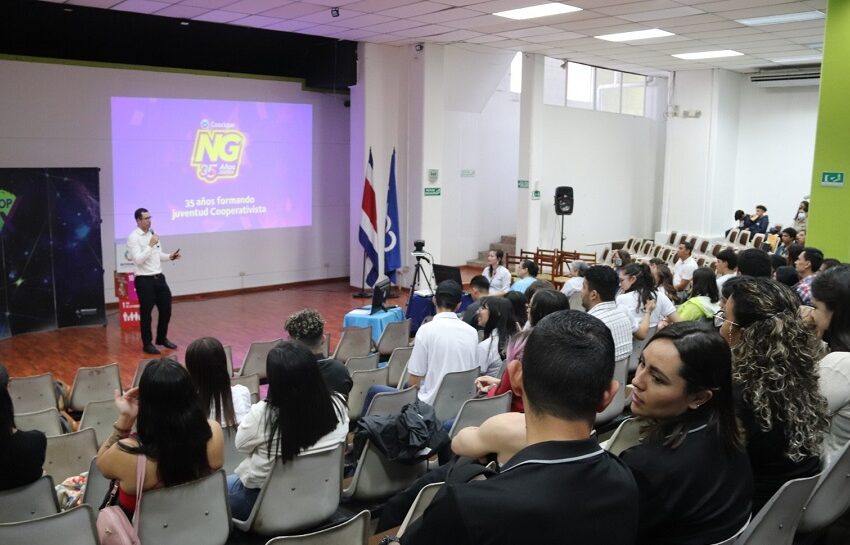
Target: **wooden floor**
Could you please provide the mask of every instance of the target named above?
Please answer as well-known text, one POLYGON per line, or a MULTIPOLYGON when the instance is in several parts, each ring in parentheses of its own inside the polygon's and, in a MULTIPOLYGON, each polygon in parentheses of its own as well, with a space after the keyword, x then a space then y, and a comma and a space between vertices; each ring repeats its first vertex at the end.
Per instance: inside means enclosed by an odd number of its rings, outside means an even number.
MULTIPOLYGON (((291 313, 307 307, 318 309, 326 321, 326 332, 331 333, 331 348, 339 340, 344 315, 353 308, 371 303, 369 299, 356 299, 351 296, 355 292, 345 280, 312 285, 223 297, 206 297, 174 302, 168 337, 179 346, 175 351, 163 350, 163 355, 176 353, 180 362, 184 361, 185 348, 194 339, 204 336, 213 336, 232 347, 234 362, 240 363, 252 342, 287 337, 282 324, 291 313)), ((120 330, 117 309, 107 312, 107 325, 103 327, 72 328, 20 335, 0 341, 0 362, 7 366, 11 376, 25 376, 47 372, 71 384, 78 367, 101 365, 113 362, 119 363, 124 386, 131 384, 138 360, 151 357, 143 353, 138 330, 120 330)), ((404 306, 407 298, 396 298, 387 303, 404 306)))

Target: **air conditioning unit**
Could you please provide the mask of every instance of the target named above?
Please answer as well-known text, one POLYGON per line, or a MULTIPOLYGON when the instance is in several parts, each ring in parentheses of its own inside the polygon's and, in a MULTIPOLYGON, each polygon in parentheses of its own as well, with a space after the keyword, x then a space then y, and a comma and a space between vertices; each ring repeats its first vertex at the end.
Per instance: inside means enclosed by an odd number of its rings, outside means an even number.
POLYGON ((764 69, 754 74, 750 75, 750 81, 757 86, 762 87, 783 87, 806 86, 815 86, 819 85, 820 77, 820 65, 809 65, 811 66, 788 67, 773 69, 764 69))

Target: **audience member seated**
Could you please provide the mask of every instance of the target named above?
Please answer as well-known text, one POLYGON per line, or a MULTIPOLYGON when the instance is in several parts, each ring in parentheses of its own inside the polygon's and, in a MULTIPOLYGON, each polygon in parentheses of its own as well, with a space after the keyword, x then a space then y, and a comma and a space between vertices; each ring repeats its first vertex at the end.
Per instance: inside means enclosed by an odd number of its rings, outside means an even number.
POLYGON ((251 406, 251 392, 242 384, 231 385, 224 348, 218 340, 212 337, 203 337, 192 342, 186 349, 185 364, 197 392, 201 409, 208 413, 208 418, 219 422, 222 427, 235 427, 249 411, 251 406))
POLYGON ((612 265, 616 272, 618 272, 623 268, 628 265, 634 262, 629 252, 625 248, 621 248, 616 250, 612 253, 612 265))
POLYGON ((523 260, 517 268, 517 274, 519 279, 510 286, 510 291, 514 291, 524 293, 527 289, 536 279, 539 269, 536 263, 530 260, 523 260))
POLYGON ((820 457, 823 435, 828 429, 827 402, 818 390, 817 364, 824 350, 812 329, 804 324, 798 313, 798 300, 790 289, 770 279, 745 277, 733 283, 722 318, 721 333, 732 348, 733 372, 739 416, 747 436, 747 450, 755 479, 753 511, 757 512, 778 489, 788 480, 815 475, 820 471, 820 457))
POLYGON ((650 269, 655 287, 658 292, 664 293, 674 304, 679 301, 678 296, 673 284, 673 274, 666 262, 659 258, 652 258, 649 262, 650 269))
MULTIPOLYGON (((517 324, 517 328, 520 329, 524 328, 527 321, 528 298, 525 293, 522 293, 514 291, 510 291, 503 296, 511 304, 512 312, 512 320, 517 324)), ((531 289, 529 285, 529 290, 525 290, 527 292, 531 289)))
POLYGON ((798 242, 794 242, 789 246, 787 256, 787 264, 791 266, 795 266, 796 261, 804 249, 804 245, 798 242))
POLYGON ((799 276, 794 266, 783 265, 775 270, 773 277, 777 281, 782 284, 792 288, 799 282, 799 276))
POLYGON ((508 370, 508 366, 521 364, 524 347, 528 336, 531 330, 523 330, 512 336, 507 346, 506 353, 506 365, 501 378, 496 378, 488 376, 481 376, 475 379, 476 388, 479 394, 485 394, 489 397, 494 397, 508 392, 512 392, 511 406, 511 412, 524 412, 522 401, 521 392, 511 386, 508 370))
MULTIPOLYGON (((555 290, 554 285, 550 281, 546 280, 539 279, 532 283, 529 287, 524 294, 528 303, 530 303, 535 293, 539 290, 555 290)), ((527 313, 527 307, 526 309, 526 315, 527 313)))
POLYGON ((464 310, 462 318, 464 322, 477 329, 481 329, 478 326, 477 312, 481 303, 481 299, 489 294, 489 282, 485 276, 481 275, 476 275, 471 278, 469 283, 470 287, 470 292, 473 302, 464 310))
POLYGON ((349 371, 344 362, 325 356, 324 352, 324 320, 317 310, 307 308, 290 315, 283 326, 292 340, 298 341, 306 345, 317 358, 317 364, 321 375, 328 388, 347 397, 354 385, 349 371))
POLYGON ((772 278, 772 269, 771 260, 769 254, 760 249, 752 248, 748 248, 738 253, 738 274, 742 276, 768 278, 772 278))
POLYGON ((819 249, 811 247, 804 247, 796 261, 795 266, 799 276, 800 280, 794 288, 799 296, 804 305, 812 306, 811 286, 819 270, 823 260, 823 253, 819 249))
POLYGON ((445 375, 451 372, 464 371, 478 367, 477 357, 478 337, 476 330, 458 318, 455 313, 461 301, 462 292, 460 286, 454 280, 445 280, 437 286, 434 301, 437 312, 433 319, 419 328, 408 365, 408 385, 419 387, 418 396, 421 401, 432 404, 438 386, 445 375))
POLYGON ((773 254, 769 254, 771 262, 771 278, 775 278, 775 273, 778 268, 783 266, 787 266, 787 261, 786 257, 780 256, 773 254))
POLYGON ((746 214, 745 211, 739 209, 735 211, 734 215, 735 225, 734 227, 726 230, 723 236, 728 236, 730 231, 734 228, 739 229, 743 229, 744 222, 744 218, 746 214))
POLYGON ((715 273, 709 267, 697 268, 693 275, 689 297, 684 303, 677 308, 678 316, 684 321, 707 321, 713 319, 714 314, 719 310, 719 295, 715 273))
POLYGON ((805 231, 807 227, 808 214, 809 206, 809 201, 803 200, 800 204, 794 218, 792 226, 796 231, 805 231))
POLYGON ((802 246, 805 246, 806 240, 806 232, 803 228, 803 230, 798 230, 798 232, 796 238, 796 242, 802 246))
POLYGON ((249 516, 261 487, 279 458, 285 464, 302 451, 327 447, 343 442, 348 431, 348 416, 343 396, 327 388, 315 363, 315 357, 305 345, 295 341, 287 341, 279 344, 269 352, 267 359, 267 374, 269 386, 267 399, 253 405, 249 413, 240 424, 235 439, 237 450, 248 455, 227 479, 228 494, 233 517, 245 521, 249 516))
POLYGON ((560 291, 569 298, 575 294, 580 292, 584 283, 583 278, 585 273, 589 267, 586 262, 580 260, 576 260, 568 264, 570 274, 570 278, 565 282, 560 291))
POLYGON ((730 279, 738 275, 738 257, 735 251, 730 248, 726 248, 717 253, 716 260, 716 273, 717 277, 716 282, 718 291, 722 290, 724 283, 730 279))
POLYGON ((600 448, 591 433, 596 413, 604 409, 620 386, 614 379, 614 346, 610 332, 599 319, 578 311, 563 311, 548 316, 536 325, 527 341, 522 366, 511 366, 511 381, 521 389, 526 410, 527 445, 503 465, 498 475, 482 481, 444 485, 422 517, 408 528, 401 541, 406 545, 445 543, 460 545, 467 543, 513 544, 522 543, 562 543, 567 534, 574 543, 604 543, 614 545, 634 543, 637 527, 638 495, 634 478, 621 461, 600 448))
POLYGON ((666 319, 670 322, 676 322, 680 321, 674 305, 666 295, 655 288, 650 269, 647 265, 633 263, 624 268, 619 274, 620 284, 623 293, 616 297, 616 305, 632 319, 632 331, 635 338, 644 340, 650 328, 657 327, 661 319, 666 319))
POLYGON ((483 328, 484 338, 478 345, 477 352, 477 360, 481 374, 493 377, 501 376, 503 364, 506 356, 505 349, 511 336, 520 330, 514 319, 512 305, 506 299, 497 297, 488 297, 483 300, 478 312, 479 326, 483 328))
POLYGON ((633 348, 632 325, 632 318, 616 305, 615 298, 618 290, 619 280, 617 273, 610 267, 601 265, 596 265, 589 268, 585 274, 584 283, 581 292, 582 304, 588 313, 601 320, 610 329, 615 345, 615 361, 623 360, 631 354, 633 348))
POLYGON ((812 298, 814 306, 811 316, 819 336, 828 346, 831 353, 821 360, 819 367, 819 377, 820 389, 826 398, 829 406, 830 428, 824 443, 824 454, 828 461, 834 461, 834 456, 850 439, 850 265, 840 265, 818 274, 812 284, 812 298))
POLYGON ((12 399, 8 391, 9 375, 7 369, 0 364, 0 490, 6 490, 26 485, 38 479, 43 473, 42 467, 45 459, 46 443, 45 433, 36 430, 24 431, 16 429, 14 419, 14 409, 12 399))
POLYGON ((504 260, 504 252, 501 250, 490 250, 487 258, 488 266, 483 269, 482 274, 489 282, 489 295, 498 294, 507 291, 511 283, 511 274, 506 267, 503 266, 504 260))
POLYGON ((683 322, 674 324, 655 334, 644 349, 634 378, 631 408, 632 414, 646 420, 648 425, 643 442, 622 452, 620 458, 633 470, 640 495, 640 511, 637 543, 649 545, 704 545, 721 541, 734 535, 748 521, 753 490, 753 476, 735 414, 731 375, 731 357, 729 347, 716 331, 705 329, 696 324, 683 322))
POLYGON ((819 273, 822 273, 830 268, 843 264, 837 259, 833 258, 824 258, 820 268, 819 269, 819 273))
POLYGON ((757 205, 754 213, 744 217, 743 226, 743 230, 748 230, 753 234, 766 234, 769 224, 769 218, 766 213, 768 211, 764 205, 757 205))
POLYGON ((787 257, 788 246, 795 242, 797 231, 793 227, 789 227, 782 230, 780 236, 780 240, 773 254, 782 257, 787 257))
POLYGON ((696 260, 692 257, 693 243, 686 241, 679 244, 677 254, 678 258, 673 267, 673 284, 678 296, 682 298, 686 296, 682 293, 688 291, 693 274, 698 267, 696 260))
POLYGON ((207 410, 203 409, 188 371, 183 366, 170 359, 164 358, 151 362, 143 371, 138 387, 127 390, 123 395, 116 391, 115 402, 119 415, 113 426, 114 431, 100 446, 96 459, 97 468, 108 479, 115 479, 119 482, 118 503, 130 518, 136 508, 137 456, 146 456, 146 468, 143 490, 172 486, 201 478, 222 467, 224 460, 223 434, 219 422, 207 419, 207 410), (135 423, 137 433, 130 434, 135 423))

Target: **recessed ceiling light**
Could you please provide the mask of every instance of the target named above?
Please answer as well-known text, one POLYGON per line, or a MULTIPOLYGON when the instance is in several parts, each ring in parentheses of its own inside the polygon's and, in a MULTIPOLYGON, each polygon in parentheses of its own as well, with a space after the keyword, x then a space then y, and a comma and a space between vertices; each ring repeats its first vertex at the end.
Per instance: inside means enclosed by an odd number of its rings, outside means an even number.
POLYGON ((191 24, 187 21, 180 21, 179 25, 180 24, 182 26, 188 26, 191 24))
POLYGON ((780 64, 794 64, 809 63, 818 62, 818 63, 822 61, 822 55, 814 55, 810 56, 790 57, 785 58, 769 59, 773 62, 780 64))
POLYGON ((613 42, 621 42, 673 36, 673 33, 665 31, 656 28, 644 30, 595 36, 595 38, 613 42))
POLYGON ((735 20, 739 23, 748 26, 760 26, 781 24, 821 19, 825 17, 824 13, 820 11, 809 11, 802 12, 768 16, 742 19, 735 20))
POLYGON ((552 2, 543 4, 516 9, 492 13, 493 15, 516 20, 522 20, 549 16, 580 11, 583 9, 581 8, 557 2, 552 2))
POLYGON ((673 54, 674 57, 686 60, 693 60, 717 58, 739 56, 744 54, 733 50, 717 50, 715 51, 709 51, 677 54, 673 54))

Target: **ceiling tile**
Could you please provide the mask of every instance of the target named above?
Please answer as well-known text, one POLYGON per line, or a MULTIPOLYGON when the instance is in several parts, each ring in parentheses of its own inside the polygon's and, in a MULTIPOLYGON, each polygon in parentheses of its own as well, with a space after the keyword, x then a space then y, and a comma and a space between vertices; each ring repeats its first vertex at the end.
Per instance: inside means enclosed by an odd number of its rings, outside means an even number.
POLYGON ((184 5, 171 5, 156 12, 155 15, 186 19, 191 19, 210 10, 206 8, 184 5))
POLYGON ((75 5, 86 7, 106 8, 110 8, 122 2, 119 0, 74 0, 73 2, 69 2, 70 4, 75 5))
POLYGON ((506 19, 490 15, 481 15, 471 18, 458 21, 447 21, 443 23, 447 26, 451 26, 455 28, 464 28, 475 29, 482 27, 496 25, 504 23, 506 19))
POLYGON ((383 34, 392 34, 397 31, 424 25, 418 22, 404 19, 398 19, 384 23, 365 27, 362 29, 377 32, 383 34))
POLYGON ((229 4, 233 3, 233 0, 184 0, 179 4, 183 5, 201 7, 212 9, 218 9, 223 7, 229 4))
POLYGON ((275 8, 285 4, 289 3, 289 0, 238 0, 227 5, 227 11, 239 12, 249 14, 255 14, 275 8))
POLYGON ((370 43, 385 43, 398 41, 404 38, 402 37, 390 34, 381 34, 369 39, 370 43))
POLYGON ((482 44, 484 43, 500 41, 501 37, 494 35, 489 35, 483 34, 477 37, 467 39, 466 42, 471 43, 478 44, 482 44))
POLYGON ((736 22, 727 20, 720 20, 716 22, 697 24, 685 24, 681 25, 667 21, 664 24, 664 29, 677 34, 687 34, 693 32, 704 32, 716 30, 724 30, 741 28, 745 28, 744 26, 736 22))
POLYGON ((339 7, 353 3, 358 0, 303 0, 307 3, 328 7, 339 7))
POLYGON ((483 36, 483 34, 476 32, 468 30, 455 30, 436 36, 441 41, 451 42, 464 41, 468 39, 483 36))
POLYGON ((263 15, 272 17, 276 17, 286 19, 293 19, 326 10, 326 7, 310 4, 295 2, 263 12, 263 15))
POLYGON ((419 0, 359 0, 348 5, 352 9, 365 13, 374 13, 408 4, 416 3, 419 0))
MULTIPOLYGON (((777 2, 777 0, 730 0, 708 1, 703 0, 694 6, 705 11, 713 12, 726 11, 738 9, 749 8, 774 5, 782 2, 777 2)), ((787 2, 790 0, 784 0, 787 2)))
MULTIPOLYGON (((335 26, 339 26, 351 29, 356 29, 377 26, 394 22, 399 20, 389 17, 373 13, 364 14, 344 20, 338 24, 335 20, 330 22, 335 26)), ((380 33, 385 33, 390 31, 377 32, 380 33)))
POLYGON ((561 42, 572 39, 582 38, 585 36, 583 35, 566 31, 560 31, 556 34, 549 34, 537 36, 529 36, 524 38, 524 40, 534 43, 542 43, 561 42))
POLYGON ((452 28, 439 25, 424 25, 426 26, 415 27, 407 29, 401 29, 392 33, 403 38, 408 37, 419 37, 434 36, 457 30, 452 28))
POLYGON ((220 23, 226 23, 244 17, 244 14, 220 10, 214 10, 192 18, 195 20, 220 23))
POLYGON ((465 20, 471 18, 480 16, 479 12, 474 11, 462 8, 449 8, 427 14, 412 16, 411 19, 425 23, 443 23, 453 21, 465 20))
POLYGON ((499 32, 499 34, 508 38, 524 38, 530 36, 551 35, 555 35, 561 31, 558 29, 547 27, 532 27, 522 29, 499 32))
POLYGON ((635 13, 620 15, 621 18, 634 22, 638 22, 663 20, 702 14, 702 11, 691 7, 682 7, 671 9, 635 13))
POLYGON ((493 25, 474 27, 474 30, 484 33, 499 33, 507 31, 524 29, 525 28, 530 28, 535 26, 527 21, 505 21, 493 25))
POLYGON ((317 25, 298 31, 298 32, 302 34, 306 34, 318 36, 331 37, 335 37, 339 33, 344 32, 348 29, 345 29, 328 25, 317 25))
POLYGON ((262 28, 267 27, 273 24, 281 22, 280 19, 258 15, 251 15, 241 19, 235 20, 230 23, 235 25, 252 27, 257 28, 262 28))
POLYGON ((326 8, 317 12, 302 16, 297 18, 297 20, 302 21, 311 22, 315 24, 322 24, 340 26, 346 26, 344 22, 351 19, 356 18, 364 14, 345 8, 340 8, 337 16, 332 15, 332 12, 330 8, 326 8))
POLYGON ((297 21, 292 20, 288 21, 283 21, 266 27, 266 30, 274 30, 288 32, 297 32, 314 26, 316 26, 312 23, 301 21, 297 21))
POLYGON ((410 17, 431 13, 445 9, 447 5, 428 1, 428 0, 384 10, 380 14, 401 18, 410 17))
POLYGON ((681 7, 681 5, 671 0, 645 0, 640 2, 598 7, 593 7, 594 11, 613 16, 618 15, 627 14, 650 11, 673 9, 681 7))
POLYGON ((810 11, 810 8, 801 2, 791 2, 767 6, 716 12, 720 16, 732 20, 744 18, 749 18, 800 12, 806 11, 810 11))
POLYGON ((598 9, 599 7, 640 2, 644 1, 646 0, 566 0, 566 3, 577 7, 581 7, 585 9, 598 9))
POLYGON ((608 27, 624 24, 630 24, 630 22, 616 17, 603 17, 567 23, 551 25, 566 30, 579 32, 592 29, 608 27))
POLYGON ((337 38, 354 41, 370 41, 370 38, 376 35, 377 33, 360 29, 347 29, 337 34, 337 38))
POLYGON ((126 0, 116 5, 110 8, 114 10, 150 14, 169 6, 170 4, 148 0, 126 0))

